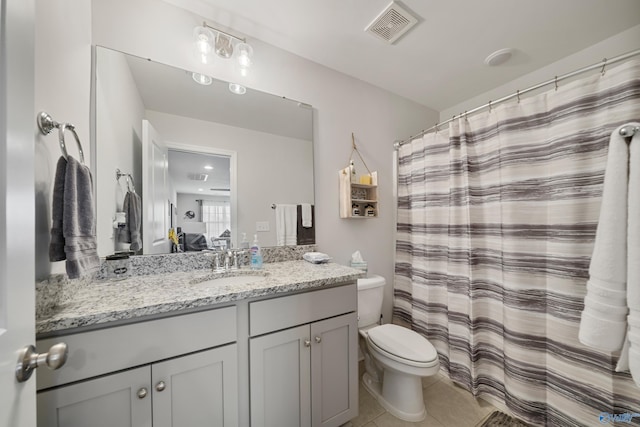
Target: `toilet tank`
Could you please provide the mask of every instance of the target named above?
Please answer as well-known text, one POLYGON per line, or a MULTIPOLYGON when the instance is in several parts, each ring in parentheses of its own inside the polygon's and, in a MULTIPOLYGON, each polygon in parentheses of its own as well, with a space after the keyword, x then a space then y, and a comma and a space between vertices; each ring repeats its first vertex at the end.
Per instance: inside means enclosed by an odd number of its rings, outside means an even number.
POLYGON ((386 282, 383 277, 376 275, 370 275, 370 277, 358 279, 357 283, 358 295, 358 329, 375 324, 379 321, 381 314, 384 291, 384 286, 386 282))

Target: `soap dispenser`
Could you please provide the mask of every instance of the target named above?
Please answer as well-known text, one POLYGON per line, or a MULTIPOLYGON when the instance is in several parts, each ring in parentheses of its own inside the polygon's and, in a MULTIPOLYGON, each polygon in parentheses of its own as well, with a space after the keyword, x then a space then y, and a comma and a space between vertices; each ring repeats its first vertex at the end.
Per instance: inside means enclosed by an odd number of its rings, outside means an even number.
POLYGON ((258 270, 262 268, 263 261, 262 258, 261 251, 258 240, 257 233, 254 237, 254 240, 252 244, 250 249, 251 257, 251 269, 258 270))
POLYGON ((240 249, 245 250, 249 250, 250 246, 249 242, 246 236, 246 233, 242 233, 242 239, 240 245, 240 249))

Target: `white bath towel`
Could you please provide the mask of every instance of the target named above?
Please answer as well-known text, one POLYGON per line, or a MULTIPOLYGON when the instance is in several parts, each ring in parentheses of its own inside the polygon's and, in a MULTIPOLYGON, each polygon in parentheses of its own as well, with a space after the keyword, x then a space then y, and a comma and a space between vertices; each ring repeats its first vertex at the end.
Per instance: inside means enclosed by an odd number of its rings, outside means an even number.
POLYGON ((614 130, 610 139, 600 215, 592 257, 589 270, 590 278, 587 285, 587 294, 580 324, 579 339, 585 345, 607 351, 623 350, 618 368, 623 369, 627 360, 635 381, 640 385, 640 273, 637 268, 640 254, 640 136, 636 135, 629 146, 619 132, 621 127, 614 130), (629 345, 625 344, 625 339, 629 339, 629 345))
POLYGON ((297 230, 297 206, 288 204, 277 204, 275 209, 276 213, 276 228, 277 246, 288 246, 297 244, 296 234, 297 230))
MULTIPOLYGON (((628 204, 628 220, 627 253, 628 260, 627 273, 627 302, 630 310, 628 318, 628 357, 629 369, 636 383, 640 388, 640 258, 640 133, 636 132, 629 146, 629 171, 628 204)), ((634 123, 633 126, 640 126, 640 123, 634 123)))
POLYGON ((313 226, 312 219, 312 217, 311 204, 301 204, 301 206, 302 226, 305 228, 309 228, 313 226))

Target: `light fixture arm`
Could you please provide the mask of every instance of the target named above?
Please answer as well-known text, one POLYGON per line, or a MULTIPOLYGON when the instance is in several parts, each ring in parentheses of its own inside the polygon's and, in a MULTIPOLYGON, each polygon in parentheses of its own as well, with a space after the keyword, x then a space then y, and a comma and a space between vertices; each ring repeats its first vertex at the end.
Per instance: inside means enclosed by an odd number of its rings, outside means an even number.
POLYGON ((211 29, 217 32, 226 36, 242 42, 242 43, 246 43, 246 39, 245 38, 241 38, 219 29, 207 24, 206 22, 203 22, 203 27, 211 29))

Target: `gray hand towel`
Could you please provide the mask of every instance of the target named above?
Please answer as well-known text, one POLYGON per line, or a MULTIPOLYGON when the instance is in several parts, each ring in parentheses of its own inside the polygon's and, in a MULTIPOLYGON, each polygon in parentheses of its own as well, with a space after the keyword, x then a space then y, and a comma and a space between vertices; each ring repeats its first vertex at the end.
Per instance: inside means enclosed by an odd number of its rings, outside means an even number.
POLYGON ((51 262, 61 261, 66 259, 64 248, 65 244, 63 232, 63 217, 65 176, 66 172, 67 162, 65 158, 61 156, 57 163, 56 171, 52 196, 52 226, 50 234, 51 236, 49 247, 49 258, 51 262))
POLYGON ((129 191, 126 195, 123 205, 123 209, 126 214, 126 231, 127 241, 131 243, 130 250, 134 251, 138 251, 142 248, 141 233, 141 199, 137 193, 129 191))
POLYGON ((64 182, 62 222, 64 241, 64 250, 66 257, 66 270, 69 278, 76 278, 99 271, 100 262, 97 252, 94 207, 92 193, 92 178, 90 170, 72 157, 68 155, 64 182))

